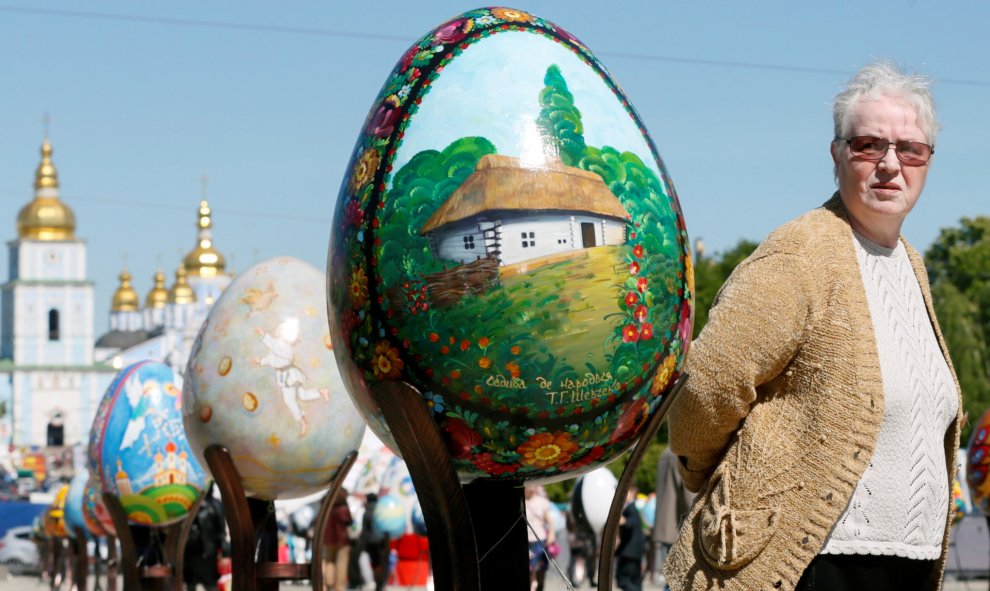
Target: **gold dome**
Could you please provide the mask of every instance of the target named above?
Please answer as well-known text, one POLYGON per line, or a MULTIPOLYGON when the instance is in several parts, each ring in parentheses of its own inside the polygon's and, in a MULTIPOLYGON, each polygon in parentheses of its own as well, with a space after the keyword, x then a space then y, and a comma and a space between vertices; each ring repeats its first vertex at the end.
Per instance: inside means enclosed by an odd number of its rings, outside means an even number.
POLYGON ((175 273, 176 281, 169 291, 168 296, 168 302, 176 304, 186 304, 196 302, 196 297, 195 293, 187 281, 187 274, 183 265, 180 265, 175 273))
POLYGON ((200 204, 198 212, 198 245, 184 258, 183 265, 188 274, 201 277, 213 277, 219 274, 223 274, 225 269, 225 260, 222 254, 213 247, 212 240, 212 229, 211 211, 205 198, 200 204))
POLYGON ((145 300, 145 308, 152 309, 160 309, 165 307, 169 300, 169 290, 165 287, 166 277, 164 273, 160 270, 154 274, 154 287, 148 293, 145 300))
POLYGON ((126 269, 119 274, 120 284, 113 296, 112 302, 111 311, 116 312, 130 312, 139 310, 139 298, 137 292, 132 288, 131 283, 132 276, 126 269))
POLYGON ((52 149, 50 141, 46 138, 41 148, 42 160, 38 167, 34 184, 35 196, 33 200, 22 208, 17 219, 18 236, 23 239, 44 240, 70 240, 75 238, 76 221, 72 208, 60 201, 58 193, 59 184, 57 171, 51 159, 52 149))

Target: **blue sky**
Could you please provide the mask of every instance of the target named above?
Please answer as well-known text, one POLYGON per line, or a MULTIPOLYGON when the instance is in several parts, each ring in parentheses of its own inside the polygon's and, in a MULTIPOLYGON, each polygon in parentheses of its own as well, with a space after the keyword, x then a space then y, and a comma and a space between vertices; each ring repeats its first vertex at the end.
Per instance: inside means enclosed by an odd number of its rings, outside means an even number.
MULTIPOLYGON (((532 151, 533 138, 539 134, 536 122, 541 110, 539 98, 549 63, 557 65, 580 112, 586 144, 598 147, 607 146, 637 154, 654 172, 658 172, 643 136, 616 96, 594 69, 583 63, 572 51, 542 36, 521 32, 507 32, 478 43, 452 61, 432 85, 410 122, 393 164, 396 171, 421 150, 440 150, 461 137, 478 135, 490 140, 500 154, 517 157, 532 151), (547 59, 532 59, 539 55, 547 59)), ((542 150, 538 150, 538 161, 544 158, 542 150)))
MULTIPOLYGON (((88 240, 90 276, 96 283, 97 335, 107 330, 107 309, 125 258, 141 297, 151 288, 154 271, 161 266, 169 275, 195 243, 195 221, 203 174, 209 177, 208 197, 214 210, 215 242, 235 272, 276 255, 294 255, 323 269, 335 199, 358 131, 383 81, 408 46, 438 23, 478 5, 460 2, 335 2, 300 0, 289 3, 174 0, 168 3, 0 1, 0 238, 14 240, 17 211, 31 199, 45 112, 51 113, 51 133, 64 199, 77 212, 78 234, 88 240)), ((520 1, 511 6, 541 15, 574 33, 604 62, 644 120, 679 193, 690 237, 703 238, 710 252, 727 249, 743 238, 761 240, 772 228, 825 200, 834 189, 828 147, 831 136, 830 100, 856 68, 876 57, 888 57, 934 78, 942 129, 924 195, 905 225, 904 232, 918 248, 927 248, 942 227, 956 224, 961 217, 990 214, 990 197, 980 178, 990 123, 990 39, 986 34, 990 4, 975 0, 938 3, 915 0, 863 2, 594 2, 520 1)), ((7 280, 6 256, 0 258, 0 275, 7 280)))

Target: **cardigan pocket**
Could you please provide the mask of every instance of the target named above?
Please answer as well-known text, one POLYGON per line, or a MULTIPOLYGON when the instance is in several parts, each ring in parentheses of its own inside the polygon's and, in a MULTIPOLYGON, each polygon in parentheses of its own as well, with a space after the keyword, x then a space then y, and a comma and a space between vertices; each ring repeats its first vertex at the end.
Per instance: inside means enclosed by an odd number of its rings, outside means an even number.
POLYGON ((741 568, 758 556, 768 544, 775 533, 778 510, 768 507, 760 507, 752 509, 741 509, 732 507, 731 474, 721 466, 714 474, 696 524, 696 536, 704 559, 712 567, 722 570, 733 570, 741 568))

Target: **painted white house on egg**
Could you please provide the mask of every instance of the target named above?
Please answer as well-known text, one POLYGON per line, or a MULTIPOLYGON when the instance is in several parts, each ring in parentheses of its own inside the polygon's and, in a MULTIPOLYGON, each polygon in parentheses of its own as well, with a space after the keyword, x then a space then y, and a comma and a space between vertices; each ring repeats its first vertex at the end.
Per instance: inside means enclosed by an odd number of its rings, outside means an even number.
POLYGON ((426 222, 419 233, 428 237, 434 253, 438 258, 463 264, 487 257, 497 258, 502 267, 534 259, 601 246, 625 244, 629 214, 597 174, 565 165, 558 160, 536 168, 523 168, 517 158, 498 155, 485 155, 478 163, 475 170, 426 222))

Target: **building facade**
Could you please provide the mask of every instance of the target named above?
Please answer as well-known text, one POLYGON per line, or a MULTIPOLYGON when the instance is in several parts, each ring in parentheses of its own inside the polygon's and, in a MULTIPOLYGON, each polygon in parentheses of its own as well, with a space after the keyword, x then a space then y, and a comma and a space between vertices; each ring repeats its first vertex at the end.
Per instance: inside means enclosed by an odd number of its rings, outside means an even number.
POLYGON ((132 275, 125 269, 119 274, 120 283, 112 298, 109 330, 96 339, 94 325, 94 285, 87 275, 87 242, 76 235, 76 218, 71 208, 60 199, 58 174, 53 162, 51 142, 46 138, 41 149, 41 161, 35 175, 33 199, 19 211, 16 224, 17 238, 8 242, 8 278, 0 287, 0 444, 4 449, 70 446, 88 441, 90 426, 102 396, 119 369, 134 362, 150 359, 167 363, 181 376, 194 339, 211 306, 232 278, 226 273, 224 257, 213 247, 211 210, 204 199, 197 210, 197 244, 176 269, 174 285, 167 287, 165 272, 156 272, 153 287, 142 301, 131 285, 132 275))

